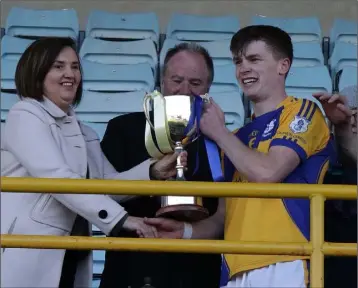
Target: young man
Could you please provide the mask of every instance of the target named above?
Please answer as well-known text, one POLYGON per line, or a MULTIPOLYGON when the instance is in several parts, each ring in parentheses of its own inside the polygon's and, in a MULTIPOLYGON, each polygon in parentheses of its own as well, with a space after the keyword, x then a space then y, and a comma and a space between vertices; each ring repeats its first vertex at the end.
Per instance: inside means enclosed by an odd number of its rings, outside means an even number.
MULTIPOLYGON (((144 286, 144 277, 150 277, 152 285, 156 288, 195 288, 199 287, 212 288, 217 288, 219 284, 220 272, 220 255, 197 255, 178 253, 161 253, 114 251, 107 251, 105 264, 100 287, 117 288, 139 287, 144 286), (200 287, 201 280, 205 275, 206 281, 200 287)), ((200 46, 195 44, 183 43, 168 51, 164 63, 162 74, 161 91, 163 95, 202 95, 208 92, 214 76, 212 59, 206 50, 200 46)), ((107 158, 118 171, 124 171, 128 170, 149 158, 145 145, 145 130, 146 120, 143 112, 137 112, 113 118, 109 123, 101 145, 103 151, 107 158)), ((188 181, 212 181, 212 179, 203 138, 201 138, 186 147, 188 154, 188 170, 185 176, 188 181), (194 174, 197 154, 200 162, 198 171, 194 174)), ((156 212, 161 206, 160 197, 148 197, 141 196, 122 204, 128 212, 137 217, 154 217, 156 212)), ((203 198, 203 204, 209 211, 212 216, 217 210, 217 199, 203 198)), ((134 233, 130 234, 123 231, 120 237, 137 237, 134 233)))
MULTIPOLYGON (((330 142, 330 133, 323 116, 317 105, 306 99, 298 99, 287 95, 285 91, 285 80, 291 66, 293 55, 292 43, 288 34, 278 28, 270 26, 248 26, 237 32, 231 40, 231 49, 236 67, 236 76, 245 95, 254 105, 254 114, 251 122, 235 133, 231 133, 225 128, 224 114, 214 101, 206 105, 201 120, 201 132, 216 142, 224 154, 223 161, 224 172, 226 181, 242 182, 291 183, 321 183, 329 165, 330 157, 334 156, 333 147, 330 142)), ((233 198, 226 200, 226 207, 218 207, 226 210, 225 229, 225 239, 238 241, 305 242, 309 241, 309 199, 269 199, 233 198)), ((306 287, 308 278, 307 271, 306 256, 224 255, 221 287, 306 287)), ((161 237, 167 237, 168 232, 180 234, 183 229, 182 223, 153 219, 145 222, 156 226, 161 237)), ((193 238, 197 238, 200 224, 193 227, 193 238)), ((207 236, 212 228, 207 227, 207 236)))

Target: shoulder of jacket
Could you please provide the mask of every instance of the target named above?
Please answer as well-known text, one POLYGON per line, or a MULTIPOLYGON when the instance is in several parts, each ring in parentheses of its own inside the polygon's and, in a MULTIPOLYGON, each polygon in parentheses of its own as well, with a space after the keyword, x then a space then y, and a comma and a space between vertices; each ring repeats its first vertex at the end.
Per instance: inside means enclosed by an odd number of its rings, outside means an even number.
POLYGON ((127 114, 116 116, 118 117, 112 118, 109 122, 109 124, 114 125, 121 125, 122 123, 126 123, 131 124, 128 122, 141 122, 145 123, 146 120, 145 115, 143 112, 133 112, 127 114))
POLYGON ((25 112, 30 113, 36 116, 40 119, 44 121, 49 118, 45 116, 48 114, 46 112, 36 100, 21 100, 23 101, 18 101, 18 102, 14 104, 14 106, 10 109, 9 113, 16 112, 25 112))

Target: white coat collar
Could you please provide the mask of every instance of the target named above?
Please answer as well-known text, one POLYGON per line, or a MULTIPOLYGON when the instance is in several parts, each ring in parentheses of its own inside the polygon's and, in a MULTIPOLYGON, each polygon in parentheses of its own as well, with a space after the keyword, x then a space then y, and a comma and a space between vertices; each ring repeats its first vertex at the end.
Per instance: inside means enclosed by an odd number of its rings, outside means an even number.
POLYGON ((69 108, 69 112, 67 114, 54 103, 49 99, 47 97, 43 96, 43 101, 39 101, 34 99, 24 98, 27 100, 32 101, 30 102, 35 101, 48 113, 53 117, 56 118, 75 117, 75 113, 72 107, 69 108))

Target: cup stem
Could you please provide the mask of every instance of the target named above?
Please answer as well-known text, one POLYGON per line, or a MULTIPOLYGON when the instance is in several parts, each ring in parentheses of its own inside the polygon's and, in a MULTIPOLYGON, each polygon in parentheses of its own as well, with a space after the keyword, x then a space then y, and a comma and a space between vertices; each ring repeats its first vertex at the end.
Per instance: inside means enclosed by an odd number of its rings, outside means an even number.
POLYGON ((177 158, 177 163, 176 167, 177 171, 176 180, 179 181, 185 181, 184 171, 184 167, 181 162, 180 155, 184 150, 182 143, 178 141, 177 143, 176 141, 175 152, 179 154, 179 155, 177 158))

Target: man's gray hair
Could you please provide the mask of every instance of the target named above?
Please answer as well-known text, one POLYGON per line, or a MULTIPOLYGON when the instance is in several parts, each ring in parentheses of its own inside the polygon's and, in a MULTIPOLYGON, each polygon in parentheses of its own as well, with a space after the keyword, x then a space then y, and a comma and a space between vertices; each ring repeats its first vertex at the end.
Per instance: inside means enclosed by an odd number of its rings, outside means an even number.
POLYGON ((161 76, 165 75, 167 68, 168 63, 172 57, 176 55, 177 53, 185 51, 198 54, 202 56, 203 56, 209 72, 209 84, 211 85, 213 81, 214 77, 214 68, 213 61, 208 51, 203 47, 199 44, 194 42, 184 42, 174 46, 173 48, 169 49, 165 57, 163 65, 162 70, 161 76))

